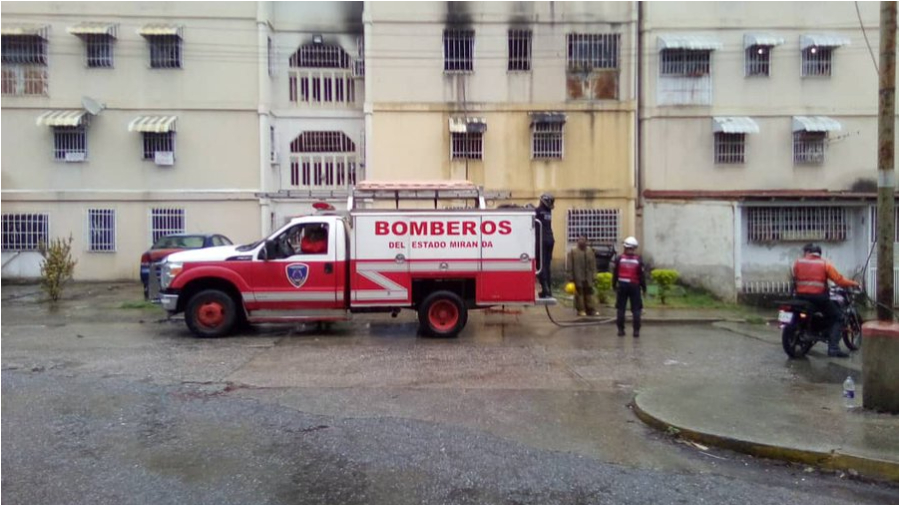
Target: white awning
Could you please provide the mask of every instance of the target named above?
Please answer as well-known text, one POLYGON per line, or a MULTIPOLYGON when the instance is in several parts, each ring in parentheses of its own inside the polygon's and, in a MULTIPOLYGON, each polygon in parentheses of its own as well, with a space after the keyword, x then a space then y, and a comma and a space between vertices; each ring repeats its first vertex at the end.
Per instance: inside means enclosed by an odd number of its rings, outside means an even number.
POLYGON ((823 47, 838 47, 850 45, 850 39, 839 35, 829 34, 806 34, 800 36, 801 51, 814 46, 823 47))
POLYGON ((449 118, 449 128, 450 132, 455 133, 480 132, 486 131, 486 122, 485 118, 449 118))
POLYGON ((759 133, 759 126, 754 120, 749 117, 713 117, 713 132, 730 133, 741 133, 745 134, 750 133, 759 133))
POLYGON ((139 29, 137 33, 142 36, 146 37, 151 36, 161 36, 174 35, 182 38, 183 27, 178 25, 164 24, 148 24, 139 29))
POLYGON ((792 122, 792 128, 794 132, 802 131, 813 132, 824 132, 839 131, 843 128, 839 122, 831 118, 823 116, 794 116, 792 122))
POLYGON ((36 36, 45 39, 49 38, 49 25, 23 24, 4 24, 0 28, 0 35, 36 36))
POLYGON ((712 37, 700 35, 660 35, 658 38, 658 50, 669 49, 702 50, 717 50, 723 47, 722 43, 716 39, 712 37))
POLYGON ((540 112, 529 112, 530 119, 532 124, 539 123, 565 123, 567 118, 565 112, 555 111, 542 111, 540 112))
POLYGON ((85 118, 88 113, 84 110, 55 110, 48 111, 38 116, 36 123, 38 126, 61 127, 71 127, 80 126, 85 123, 85 118))
POLYGON ((776 46, 784 44, 785 40, 784 38, 762 33, 751 33, 744 35, 744 45, 745 49, 754 46, 776 46))
POLYGON ((118 25, 114 23, 102 22, 83 22, 67 28, 67 32, 73 35, 79 36, 86 35, 107 35, 116 38, 117 36, 118 25))
POLYGON ((136 118, 129 123, 128 128, 128 132, 155 133, 161 133, 174 132, 177 118, 176 116, 142 116, 136 118))

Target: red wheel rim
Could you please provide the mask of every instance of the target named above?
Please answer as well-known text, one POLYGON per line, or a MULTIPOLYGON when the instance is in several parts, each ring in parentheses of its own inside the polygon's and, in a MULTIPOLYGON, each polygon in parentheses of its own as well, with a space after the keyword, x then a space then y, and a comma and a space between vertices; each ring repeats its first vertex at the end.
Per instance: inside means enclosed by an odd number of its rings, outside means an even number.
POLYGON ((212 301, 202 303, 197 309, 196 312, 197 321, 205 327, 212 328, 219 326, 225 321, 225 308, 221 303, 212 301))
POLYGON ((443 332, 449 331, 455 327, 459 320, 459 311, 456 305, 447 300, 441 300, 431 305, 428 312, 429 320, 433 328, 438 331, 443 332))

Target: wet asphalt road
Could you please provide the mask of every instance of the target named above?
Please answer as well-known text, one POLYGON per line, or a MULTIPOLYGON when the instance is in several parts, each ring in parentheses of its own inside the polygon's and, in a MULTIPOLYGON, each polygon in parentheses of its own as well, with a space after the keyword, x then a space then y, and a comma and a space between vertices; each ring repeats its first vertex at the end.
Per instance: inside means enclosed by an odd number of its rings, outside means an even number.
POLYGON ((538 312, 521 315, 476 315, 459 340, 417 339, 411 315, 367 318, 326 331, 301 327, 264 327, 239 337, 217 340, 193 340, 181 322, 159 322, 156 312, 118 309, 121 302, 140 299, 139 287, 128 285, 64 301, 54 312, 35 302, 25 287, 2 288, 2 494, 4 503, 809 503, 898 503, 897 484, 866 483, 713 449, 702 451, 643 426, 627 407, 635 392, 662 382, 739 381, 841 382, 840 372, 787 362, 778 346, 708 326, 646 327, 640 340, 615 338, 613 328, 556 329, 538 312))

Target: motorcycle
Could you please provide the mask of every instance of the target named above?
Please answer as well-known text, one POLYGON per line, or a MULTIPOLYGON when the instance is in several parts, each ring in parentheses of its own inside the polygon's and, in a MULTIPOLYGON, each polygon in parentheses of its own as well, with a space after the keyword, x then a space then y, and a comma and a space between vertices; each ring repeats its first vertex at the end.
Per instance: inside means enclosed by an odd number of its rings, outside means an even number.
MULTIPOLYGON (((829 330, 824 315, 816 309, 815 305, 810 302, 798 299, 780 302, 778 319, 782 334, 782 341, 783 349, 790 358, 802 358, 807 354, 814 344, 821 341, 827 344, 829 339, 829 330)), ((862 320, 856 307, 856 300, 861 292, 857 290, 850 290, 839 287, 830 287, 829 296, 836 304, 840 310, 842 339, 846 347, 853 352, 860 348, 862 339, 862 320)))

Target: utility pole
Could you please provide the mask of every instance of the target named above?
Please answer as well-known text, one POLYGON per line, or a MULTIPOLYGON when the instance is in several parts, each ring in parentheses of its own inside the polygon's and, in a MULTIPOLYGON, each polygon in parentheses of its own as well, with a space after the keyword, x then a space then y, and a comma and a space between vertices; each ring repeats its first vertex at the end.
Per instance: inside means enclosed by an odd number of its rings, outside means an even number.
POLYGON ((897 181, 897 174, 894 169, 895 163, 895 118, 897 114, 895 98, 897 75, 896 67, 897 23, 897 3, 893 1, 882 1, 880 8, 880 55, 879 78, 878 154, 877 237, 877 260, 876 287, 877 314, 880 321, 892 321, 892 311, 894 291, 893 268, 894 252, 893 254, 894 236, 896 228, 893 196, 897 181))

